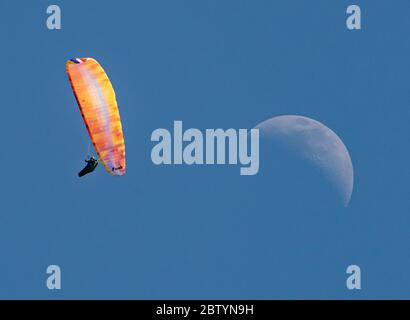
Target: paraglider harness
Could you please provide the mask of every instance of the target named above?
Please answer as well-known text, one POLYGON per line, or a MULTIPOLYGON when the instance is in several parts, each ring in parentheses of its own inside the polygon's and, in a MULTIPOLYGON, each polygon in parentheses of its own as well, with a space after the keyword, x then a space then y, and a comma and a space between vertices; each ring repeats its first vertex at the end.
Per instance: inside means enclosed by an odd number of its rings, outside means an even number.
POLYGON ((98 160, 91 156, 89 159, 84 161, 88 164, 78 173, 79 178, 85 175, 94 171, 98 164, 98 160))

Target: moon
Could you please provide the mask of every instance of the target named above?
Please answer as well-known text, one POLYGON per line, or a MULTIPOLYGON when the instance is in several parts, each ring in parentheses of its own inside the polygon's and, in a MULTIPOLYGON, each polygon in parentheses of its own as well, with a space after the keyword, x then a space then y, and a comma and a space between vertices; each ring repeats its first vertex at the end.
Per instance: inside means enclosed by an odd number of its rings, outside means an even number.
POLYGON ((335 188, 341 197, 345 207, 347 207, 350 201, 353 189, 354 178, 352 162, 348 150, 336 133, 323 124, 313 119, 307 117, 295 115, 285 115, 273 117, 258 124, 254 129, 259 129, 260 136, 275 144, 288 148, 298 156, 313 164, 335 188))

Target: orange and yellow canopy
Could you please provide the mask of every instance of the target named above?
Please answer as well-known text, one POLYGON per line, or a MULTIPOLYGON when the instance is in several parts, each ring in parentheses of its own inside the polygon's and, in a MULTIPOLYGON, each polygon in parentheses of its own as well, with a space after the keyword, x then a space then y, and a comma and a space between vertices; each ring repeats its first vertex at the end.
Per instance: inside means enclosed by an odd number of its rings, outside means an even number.
POLYGON ((66 70, 82 116, 91 140, 98 155, 106 170, 112 175, 124 175, 126 171, 125 154, 125 147, 120 117, 114 90, 108 77, 103 69, 97 61, 91 58, 77 58, 66 61, 66 70))

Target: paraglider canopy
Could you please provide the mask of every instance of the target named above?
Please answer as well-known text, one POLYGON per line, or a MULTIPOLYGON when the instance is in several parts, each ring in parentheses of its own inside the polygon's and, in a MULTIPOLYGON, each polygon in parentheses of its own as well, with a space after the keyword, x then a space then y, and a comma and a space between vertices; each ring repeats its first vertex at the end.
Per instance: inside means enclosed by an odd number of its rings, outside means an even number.
POLYGON ((107 172, 111 174, 120 176, 125 174, 126 170, 125 155, 125 147, 121 121, 114 90, 110 81, 104 70, 96 60, 92 58, 75 58, 67 61, 66 66, 66 70, 83 119, 94 147, 99 157, 107 172))

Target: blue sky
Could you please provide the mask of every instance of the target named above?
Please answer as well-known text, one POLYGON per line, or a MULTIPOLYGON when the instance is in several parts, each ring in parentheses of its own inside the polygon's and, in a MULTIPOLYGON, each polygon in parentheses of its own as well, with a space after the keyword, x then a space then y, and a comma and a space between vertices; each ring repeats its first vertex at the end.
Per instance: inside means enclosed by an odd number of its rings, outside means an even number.
POLYGON ((362 8, 363 29, 354 33, 345 27, 347 1, 278 1, 117 1, 115 5, 108 1, 24 2, 2 0, 0 4, 1 70, 1 156, 3 167, 0 185, 0 298, 169 298, 264 298, 410 298, 410 260, 408 236, 410 232, 409 161, 410 48, 409 1, 356 1, 362 8), (349 149, 355 172, 355 184, 350 206, 345 208, 335 201, 325 182, 310 168, 279 154, 261 158, 261 171, 257 176, 243 177, 236 166, 155 166, 150 159, 152 130, 162 127, 172 129, 173 120, 183 120, 184 126, 198 128, 250 128, 270 117, 284 114, 299 114, 318 120, 336 132, 349 149), (111 177, 101 167, 83 180, 77 177, 87 150, 88 138, 65 72, 65 61, 73 57, 94 57, 103 65, 116 90, 126 142, 127 174, 123 177, 111 177), (45 285, 46 266, 56 264, 62 268, 62 291, 49 291, 45 285), (357 263, 362 269, 362 290, 353 292, 346 289, 346 266, 357 263), (49 4, 59 4, 62 10, 62 30, 52 32, 46 28, 46 9, 49 4))

